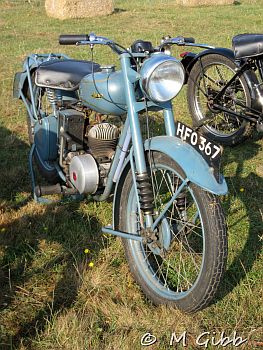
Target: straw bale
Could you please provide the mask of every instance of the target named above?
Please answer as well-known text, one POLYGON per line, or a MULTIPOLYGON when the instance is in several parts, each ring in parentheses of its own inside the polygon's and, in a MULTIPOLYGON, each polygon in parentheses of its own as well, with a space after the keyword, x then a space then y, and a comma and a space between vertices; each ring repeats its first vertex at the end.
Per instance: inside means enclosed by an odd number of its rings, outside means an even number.
POLYGON ((113 6, 113 0, 46 0, 45 5, 46 11, 48 16, 57 18, 61 19, 76 18, 80 18, 93 17, 103 15, 108 15, 112 13, 114 9, 113 6))

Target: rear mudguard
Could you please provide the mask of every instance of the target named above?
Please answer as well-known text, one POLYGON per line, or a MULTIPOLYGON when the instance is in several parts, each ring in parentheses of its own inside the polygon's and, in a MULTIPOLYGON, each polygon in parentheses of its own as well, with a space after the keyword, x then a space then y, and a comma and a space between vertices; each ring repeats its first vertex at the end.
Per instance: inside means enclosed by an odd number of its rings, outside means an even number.
POLYGON ((198 54, 195 54, 191 52, 186 53, 181 61, 186 71, 188 77, 194 65, 198 60, 200 58, 204 56, 206 56, 210 54, 218 54, 224 56, 228 58, 234 62, 235 60, 234 52, 230 49, 226 48, 216 48, 212 49, 208 49, 203 51, 198 54))
MULTIPOLYGON (((197 185, 207 191, 217 195, 224 195, 228 191, 226 182, 222 174, 220 177, 220 182, 217 182, 213 174, 213 169, 211 169, 203 157, 191 146, 184 142, 179 138, 171 136, 158 136, 145 141, 145 151, 158 151, 164 153, 178 163, 184 172, 189 181, 197 185)), ((113 206, 113 228, 115 220, 114 216, 116 215, 115 210, 118 208, 120 199, 118 195, 122 188, 126 176, 130 168, 129 156, 122 169, 121 174, 115 187, 113 206)))
POLYGON ((30 74, 37 68, 39 64, 37 60, 36 55, 30 55, 24 60, 23 64, 23 68, 22 72, 18 72, 15 74, 13 86, 13 97, 15 98, 22 99, 21 94, 22 92, 25 96, 28 86, 28 78, 27 67, 29 67, 30 74))
MULTIPOLYGON (((205 50, 197 54, 190 52, 185 55, 181 61, 184 67, 186 72, 185 79, 185 85, 188 81, 188 78, 191 71, 196 62, 201 58, 208 55, 212 54, 216 54, 224 56, 228 58, 234 62, 239 67, 246 62, 244 59, 240 60, 235 60, 235 58, 233 50, 226 48, 217 48, 205 50)), ((258 101, 257 93, 256 92, 254 86, 255 85, 259 84, 258 78, 253 70, 247 70, 243 75, 249 88, 251 100, 251 107, 261 112, 262 107, 258 101)))

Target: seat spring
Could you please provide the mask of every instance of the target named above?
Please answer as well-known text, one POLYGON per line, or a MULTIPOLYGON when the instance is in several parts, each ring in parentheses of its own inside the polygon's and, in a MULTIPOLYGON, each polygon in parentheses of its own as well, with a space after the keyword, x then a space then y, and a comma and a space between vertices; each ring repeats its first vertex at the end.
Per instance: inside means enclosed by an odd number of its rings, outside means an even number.
POLYGON ((50 104, 54 107, 56 107, 57 101, 57 97, 55 93, 55 90, 48 88, 46 90, 48 101, 49 99, 50 104))
POLYGON ((55 94, 56 98, 56 101, 62 103, 62 94, 61 90, 56 90, 55 94))

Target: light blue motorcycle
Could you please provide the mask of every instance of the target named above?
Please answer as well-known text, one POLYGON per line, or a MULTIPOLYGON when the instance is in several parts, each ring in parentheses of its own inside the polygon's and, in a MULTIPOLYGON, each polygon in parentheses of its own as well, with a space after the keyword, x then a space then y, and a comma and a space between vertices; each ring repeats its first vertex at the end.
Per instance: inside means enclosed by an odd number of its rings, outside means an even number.
POLYGON ((219 170, 221 148, 206 138, 182 123, 175 123, 171 101, 181 90, 185 78, 184 69, 180 61, 156 48, 149 42, 138 40, 128 50, 106 37, 91 35, 61 35, 59 40, 61 45, 89 45, 92 51, 95 44, 108 45, 120 58, 121 70, 115 70, 115 66, 102 66, 92 61, 78 61, 61 54, 36 54, 28 56, 24 62, 23 71, 16 74, 14 82, 14 96, 23 100, 27 110, 28 131, 31 144, 30 163, 34 198, 39 201, 47 200, 45 195, 59 193, 63 195, 91 195, 97 202, 113 197, 113 221, 111 226, 103 227, 102 232, 112 234, 122 238, 131 272, 145 294, 156 304, 172 304, 186 312, 195 312, 207 306, 213 298, 223 275, 227 254, 227 240, 224 216, 217 196, 227 193, 227 185, 219 170), (148 111, 162 111, 166 135, 150 137, 148 111), (37 164, 39 171, 51 184, 47 186, 36 186, 33 163, 37 164), (142 138, 141 119, 145 120, 147 139, 142 138))

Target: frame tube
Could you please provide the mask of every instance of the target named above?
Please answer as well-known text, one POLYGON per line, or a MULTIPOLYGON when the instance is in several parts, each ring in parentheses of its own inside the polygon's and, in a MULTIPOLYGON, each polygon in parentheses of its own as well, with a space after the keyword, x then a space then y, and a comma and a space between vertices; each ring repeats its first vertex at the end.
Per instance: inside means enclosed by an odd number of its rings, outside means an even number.
POLYGON ((130 65, 131 65, 130 61, 130 57, 126 54, 121 54, 121 67, 122 67, 125 90, 126 99, 128 112, 128 119, 129 119, 133 145, 134 151, 136 169, 139 174, 146 172, 146 163, 144 153, 143 140, 142 138, 138 114, 135 109, 136 100, 134 91, 134 87, 132 83, 134 76, 135 71, 131 70, 130 65))
POLYGON ((168 136, 175 136, 175 132, 176 132, 175 128, 174 115, 172 109, 172 105, 170 101, 170 108, 166 109, 165 108, 163 112, 164 118, 164 119, 166 134, 168 136))
POLYGON ((104 191, 101 195, 93 196, 94 200, 99 201, 103 201, 107 199, 111 193, 112 188, 113 184, 113 179, 118 180, 118 174, 115 173, 118 168, 121 169, 125 159, 124 155, 121 159, 121 154, 123 151, 123 147, 126 140, 126 136, 130 139, 130 135, 128 136, 127 136, 128 132, 129 128, 129 119, 127 118, 125 122, 124 127, 121 134, 112 163, 108 176, 107 182, 104 191), (119 163, 122 162, 121 164, 119 163))

